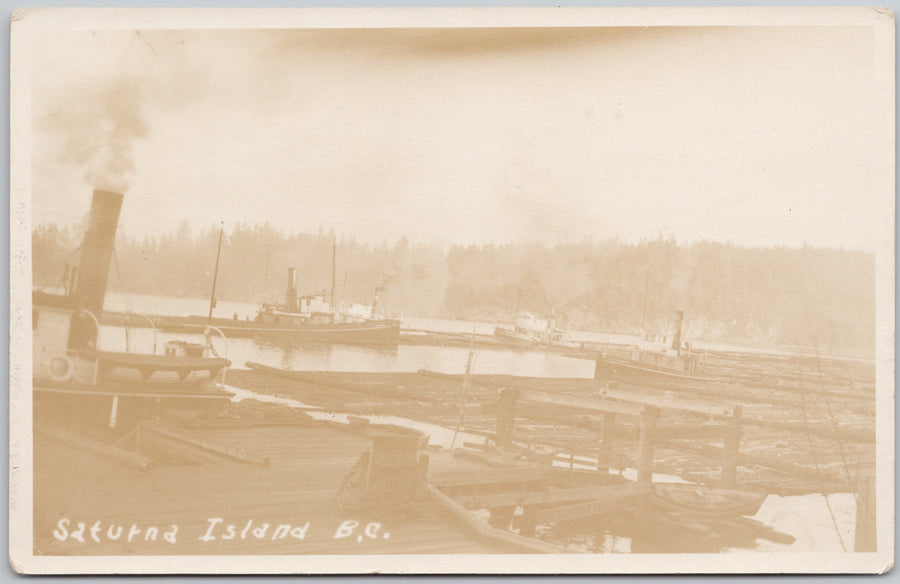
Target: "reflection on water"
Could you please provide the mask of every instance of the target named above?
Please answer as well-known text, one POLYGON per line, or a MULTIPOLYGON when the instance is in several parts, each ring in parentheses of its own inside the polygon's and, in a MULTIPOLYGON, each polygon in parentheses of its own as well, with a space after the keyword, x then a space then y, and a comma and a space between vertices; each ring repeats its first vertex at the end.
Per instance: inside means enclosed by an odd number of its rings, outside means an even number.
MULTIPOLYGON (((209 308, 209 299, 181 298, 108 292, 104 304, 104 310, 118 312, 136 312, 145 314, 177 316, 207 315, 209 308)), ((454 320, 438 318, 405 316, 400 318, 402 329, 409 330, 464 334, 493 335, 496 326, 511 326, 513 323, 498 323, 454 320)), ((257 304, 218 300, 212 316, 219 318, 230 318, 236 315, 239 320, 254 319, 259 308, 257 304)), ((639 337, 628 335, 582 331, 569 331, 572 341, 621 344, 629 344, 637 341, 639 337)))
MULTIPOLYGON (((231 360, 234 367, 243 367, 246 362, 251 361, 275 367, 296 370, 345 372, 356 371, 379 372, 413 372, 424 369, 451 374, 462 374, 465 370, 468 353, 468 348, 412 345, 403 345, 389 349, 347 345, 333 345, 257 339, 213 339, 219 353, 231 360)), ((478 349, 473 371, 483 374, 503 374, 542 377, 565 377, 592 378, 594 370, 593 361, 549 353, 516 350, 478 349)), ((126 334, 132 352, 153 352, 154 332, 150 329, 131 329, 101 326, 100 349, 114 351, 126 351, 126 334)), ((176 339, 202 343, 205 338, 201 335, 180 334, 156 332, 156 353, 161 352, 165 341, 176 339)))

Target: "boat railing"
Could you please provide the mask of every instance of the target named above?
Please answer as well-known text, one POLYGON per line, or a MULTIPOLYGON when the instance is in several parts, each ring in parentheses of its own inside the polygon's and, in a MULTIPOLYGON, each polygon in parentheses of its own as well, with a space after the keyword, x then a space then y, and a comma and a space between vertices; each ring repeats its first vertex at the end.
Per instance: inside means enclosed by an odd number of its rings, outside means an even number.
MULTIPOLYGON (((213 355, 218 357, 220 356, 213 343, 211 338, 210 331, 215 331, 222 337, 224 344, 224 353, 223 358, 227 359, 228 353, 228 343, 227 338, 221 329, 212 325, 208 325, 204 331, 204 335, 206 339, 207 346, 213 355)), ((222 375, 221 384, 224 385, 227 371, 227 364, 222 370, 222 375)))
MULTIPOLYGON (((94 324, 97 335, 99 341, 100 330, 100 326, 98 318, 90 311, 84 308, 78 309, 78 314, 84 313, 90 317, 94 324)), ((96 352, 97 356, 94 361, 93 382, 94 386, 98 383, 99 367, 99 352, 96 352)))
MULTIPOLYGON (((141 317, 147 321, 150 325, 153 330, 153 344, 152 353, 156 355, 157 345, 157 336, 158 330, 154 322, 150 317, 145 314, 137 312, 126 312, 126 328, 130 322, 130 318, 132 315, 141 317)), ((130 352, 128 346, 127 340, 128 340, 126 335, 126 351, 130 352)))

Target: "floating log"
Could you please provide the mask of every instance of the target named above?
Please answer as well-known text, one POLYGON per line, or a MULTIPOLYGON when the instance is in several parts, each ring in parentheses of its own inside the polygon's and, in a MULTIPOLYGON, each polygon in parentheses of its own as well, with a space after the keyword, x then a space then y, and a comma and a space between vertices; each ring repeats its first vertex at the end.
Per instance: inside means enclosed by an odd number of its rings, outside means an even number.
MULTIPOLYGON (((739 464, 745 466, 761 466, 773 469, 796 476, 811 478, 829 477, 829 473, 798 465, 774 458, 744 453, 739 453, 737 459, 739 464)), ((711 445, 679 440, 666 440, 658 442, 659 446, 692 451, 721 460, 725 452, 723 448, 711 445)))

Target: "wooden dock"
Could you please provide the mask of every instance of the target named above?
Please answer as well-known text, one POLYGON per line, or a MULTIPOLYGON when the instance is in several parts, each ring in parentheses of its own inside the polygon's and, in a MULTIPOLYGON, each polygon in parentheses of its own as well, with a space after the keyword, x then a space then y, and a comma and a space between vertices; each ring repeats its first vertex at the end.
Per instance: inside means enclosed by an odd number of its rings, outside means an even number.
POLYGON ((735 383, 661 385, 628 383, 618 379, 555 379, 473 374, 464 393, 462 376, 423 371, 415 373, 337 373, 288 371, 252 364, 251 369, 229 371, 228 384, 258 393, 298 400, 312 408, 355 415, 348 425, 313 419, 301 409, 253 400, 231 403, 221 412, 168 411, 165 416, 100 436, 58 426, 64 416, 53 416, 51 428, 35 423, 35 551, 39 554, 370 554, 547 553, 605 550, 607 535, 628 539, 631 552, 715 551, 722 548, 751 547, 761 538, 788 544, 793 538, 745 517, 698 516, 693 500, 660 507, 653 475, 666 472, 717 489, 727 507, 753 509, 753 499, 727 500, 731 492, 791 494, 834 492, 859 493, 858 549, 873 548, 874 499, 866 491, 872 468, 874 403, 860 372, 809 381, 807 373, 761 388, 735 383), (371 499, 376 439, 364 415, 395 415, 452 429, 457 422, 468 436, 482 436, 478 444, 459 442, 454 452, 420 445, 415 469, 403 475, 415 482, 407 501, 371 499), (175 544, 163 536, 176 525, 175 544), (698 541, 688 547, 684 532, 698 541))
POLYGON ((206 460, 191 459, 195 447, 185 446, 183 459, 145 468, 127 463, 64 438, 38 433, 35 439, 35 553, 43 555, 290 554, 477 554, 523 551, 523 546, 482 536, 452 517, 441 505, 430 498, 410 502, 408 508, 343 511, 336 504, 335 495, 344 478, 370 444, 366 437, 320 423, 224 428, 178 428, 178 435, 224 450, 244 453, 248 460, 216 456, 212 450, 206 460), (79 522, 86 524, 81 543, 73 534, 79 522), (163 537, 177 525, 174 544, 163 537), (99 522, 98 542, 92 539, 90 529, 99 522), (109 530, 115 535, 120 526, 124 533, 116 540, 110 539, 109 530), (128 533, 133 524, 138 531, 129 542, 128 533), (70 521, 63 527, 58 523, 64 518, 70 521), (154 538, 147 539, 150 527, 154 538))

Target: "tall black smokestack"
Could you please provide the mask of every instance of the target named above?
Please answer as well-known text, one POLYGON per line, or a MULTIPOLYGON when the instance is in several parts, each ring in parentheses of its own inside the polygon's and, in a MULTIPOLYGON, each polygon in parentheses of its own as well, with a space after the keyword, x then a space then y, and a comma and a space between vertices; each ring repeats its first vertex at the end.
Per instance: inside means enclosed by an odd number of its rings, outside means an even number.
POLYGON ((289 267, 288 270, 287 287, 285 300, 287 311, 296 311, 297 307, 296 273, 295 268, 289 267))
MULTIPOLYGON (((76 307, 90 311, 96 318, 100 319, 103 307, 121 205, 123 198, 122 194, 94 189, 88 225, 81 248, 77 281, 75 286, 76 307)), ((96 323, 86 322, 84 318, 78 318, 74 324, 72 341, 77 348, 96 340, 96 323)))
POLYGON ((675 331, 672 345, 672 349, 675 350, 680 354, 681 345, 682 327, 684 315, 684 311, 676 311, 675 326, 675 331))

